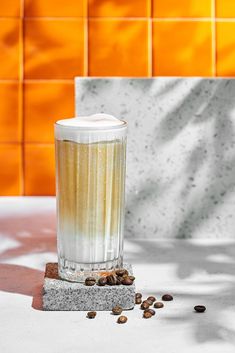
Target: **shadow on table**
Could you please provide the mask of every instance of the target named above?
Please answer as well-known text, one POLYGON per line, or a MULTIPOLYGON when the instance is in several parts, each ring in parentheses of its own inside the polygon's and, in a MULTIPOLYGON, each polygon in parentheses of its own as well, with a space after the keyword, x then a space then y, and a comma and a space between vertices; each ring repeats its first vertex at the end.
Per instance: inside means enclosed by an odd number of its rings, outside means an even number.
MULTIPOLYGON (((35 213, 28 216, 20 216, 5 217, 1 219, 1 225, 0 230, 1 234, 4 234, 4 241, 0 242, 1 250, 0 261, 4 262, 0 264, 0 290, 12 293, 17 293, 33 297, 32 305, 33 309, 42 310, 42 289, 44 276, 44 272, 29 267, 7 263, 7 261, 11 262, 16 258, 23 257, 29 255, 33 257, 37 255, 37 254, 56 253, 55 218, 54 212, 48 212, 46 213, 35 213)), ((47 260, 39 265, 44 268, 47 260)))
MULTIPOLYGON (((235 294, 235 242, 230 241, 213 244, 213 240, 209 243, 196 243, 191 240, 170 240, 164 241, 127 239, 127 243, 129 251, 126 251, 126 261, 135 264, 150 264, 162 265, 167 264, 175 267, 176 275, 184 290, 177 289, 173 294, 176 303, 178 299, 187 303, 188 299, 196 304, 203 304, 207 306, 207 310, 205 314, 192 313, 193 308, 189 308, 189 312, 175 315, 167 315, 164 320, 175 323, 180 322, 183 324, 189 322, 194 328, 194 334, 195 338, 198 343, 223 340, 227 342, 235 343, 235 330, 231 328, 231 322, 226 322, 226 311, 234 312, 235 306, 234 302, 235 294), (205 280, 195 281, 191 282, 192 276, 199 273, 205 275, 205 280), (196 291, 190 290, 184 291, 188 284, 193 285, 196 291)), ((158 292, 153 288, 150 294, 158 297, 163 294, 158 292)), ((157 272, 156 276, 161 275, 157 272)))
MULTIPOLYGON (((183 300, 192 299, 197 304, 206 304, 208 309, 205 315, 200 315, 188 313, 175 316, 167 316, 163 319, 172 322, 190 322, 194 327, 195 340, 200 343, 210 341, 221 340, 234 342, 235 333, 225 321, 223 311, 228 310, 234 311, 235 283, 235 245, 232 241, 228 243, 213 244, 213 240, 206 245, 196 243, 191 240, 172 240, 164 241, 129 239, 125 240, 128 248, 125 252, 127 261, 133 264, 153 264, 160 265, 169 264, 174 266, 179 283, 187 283, 193 274, 202 272, 211 275, 211 280, 195 283, 197 293, 177 290, 174 294, 175 299, 183 300), (213 292, 213 284, 223 283, 223 290, 215 289, 213 292), (210 289, 209 294, 204 290, 205 286, 210 289), (216 274, 216 281, 212 278, 216 274)), ((15 241, 14 248, 2 250, 2 258, 5 262, 0 264, 0 290, 7 292, 31 296, 33 299, 32 308, 42 310, 42 288, 44 272, 24 266, 7 263, 20 256, 29 254, 33 256, 40 253, 56 252, 55 231, 53 227, 47 227, 45 222, 43 226, 37 221, 39 215, 33 215, 30 222, 23 222, 19 219, 4 219, 4 225, 5 229, 4 233, 8 240, 15 241)), ((48 225, 52 224, 50 215, 44 215, 48 225)), ((154 288, 151 294, 159 296, 154 288)))
POLYGON ((42 288, 44 276, 43 272, 38 270, 32 269, 28 267, 16 265, 8 264, 0 264, 0 290, 5 292, 21 294, 29 296, 32 296, 33 300, 32 303, 32 307, 37 310, 42 310, 42 288))

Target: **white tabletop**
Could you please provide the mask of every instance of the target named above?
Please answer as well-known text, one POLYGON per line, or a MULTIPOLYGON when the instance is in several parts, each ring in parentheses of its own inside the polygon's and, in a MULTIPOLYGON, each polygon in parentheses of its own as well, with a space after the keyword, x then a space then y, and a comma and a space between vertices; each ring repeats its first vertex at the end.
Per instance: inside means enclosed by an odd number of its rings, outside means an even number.
POLYGON ((147 240, 125 239, 125 260, 133 264, 137 288, 144 296, 153 295, 160 299, 161 295, 170 292, 174 297, 174 301, 165 303, 165 308, 156 310, 156 315, 148 320, 142 318, 142 312, 138 307, 125 313, 129 321, 123 325, 116 324, 116 317, 107 312, 99 312, 94 320, 86 319, 86 312, 43 312, 40 308, 40 292, 43 279, 43 272, 46 262, 56 261, 55 220, 55 198, 0 198, 0 249, 1 253, 0 274, 0 352, 7 353, 25 352, 42 353, 88 353, 92 352, 109 353, 124 352, 173 353, 216 352, 220 353, 235 352, 235 239, 220 240, 206 239, 206 234, 202 234, 203 240, 147 240), (204 314, 196 314, 192 308, 197 304, 203 304, 208 308, 204 314))

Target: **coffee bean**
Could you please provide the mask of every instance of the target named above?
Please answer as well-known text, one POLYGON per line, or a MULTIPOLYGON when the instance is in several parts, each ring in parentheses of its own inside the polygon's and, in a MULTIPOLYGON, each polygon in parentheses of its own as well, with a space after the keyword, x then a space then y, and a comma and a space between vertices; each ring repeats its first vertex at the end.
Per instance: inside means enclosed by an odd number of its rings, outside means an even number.
POLYGON ((92 286, 96 283, 96 279, 93 277, 87 277, 85 280, 85 285, 88 286, 92 286))
POLYGON ((146 310, 145 310, 143 314, 143 318, 147 318, 145 319, 150 318, 152 317, 152 316, 151 312, 150 312, 146 310))
POLYGON ((120 316, 117 321, 117 323, 122 324, 123 324, 127 322, 127 317, 125 316, 120 316))
POLYGON ((107 278, 104 276, 103 276, 99 278, 98 283, 99 286, 105 286, 107 283, 107 278))
POLYGON ((133 281, 135 280, 135 277, 131 275, 128 276, 129 278, 130 279, 133 281))
POLYGON ((109 275, 105 278, 107 279, 107 284, 110 285, 115 285, 116 283, 116 276, 114 275, 109 275))
POLYGON ((92 319, 96 317, 96 312, 94 311, 89 312, 87 314, 87 318, 92 319))
POLYGON ((133 282, 129 277, 125 277, 122 281, 122 284, 125 285, 132 285, 133 283, 133 282))
POLYGON ((159 308, 163 308, 164 306, 165 305, 161 302, 155 302, 154 304, 154 308, 159 309, 159 308))
POLYGON ((142 302, 141 298, 137 298, 139 297, 135 298, 135 304, 141 304, 142 302))
POLYGON ((148 309, 150 305, 149 304, 147 301, 143 301, 141 305, 141 309, 144 310, 148 309))
POLYGON ((115 305, 117 306, 113 307, 112 312, 114 315, 120 315, 121 314, 123 310, 121 306, 115 305))
POLYGON ((152 302, 155 302, 156 300, 157 299, 153 296, 150 296, 146 299, 152 302))
POLYGON ((125 269, 119 269, 115 271, 116 275, 121 277, 125 275, 128 275, 129 274, 127 270, 125 269))
POLYGON ((116 285, 121 285, 122 283, 122 277, 118 276, 117 278, 116 276, 116 285))
POLYGON ((155 310, 151 309, 147 309, 143 312, 147 312, 151 313, 152 316, 156 315, 155 314, 155 310))
POLYGON ((128 275, 130 274, 124 274, 122 277, 122 279, 124 279, 130 276, 128 275))
POLYGON ((142 298, 142 294, 140 293, 135 293, 135 298, 142 298))
POLYGON ((148 300, 144 300, 149 304, 149 306, 153 305, 153 302, 151 300, 147 299, 148 300))
POLYGON ((166 294, 162 296, 162 300, 165 301, 172 301, 173 300, 173 296, 169 294, 166 294))
POLYGON ((206 307, 202 305, 196 305, 194 308, 195 311, 201 313, 205 311, 206 309, 206 307))

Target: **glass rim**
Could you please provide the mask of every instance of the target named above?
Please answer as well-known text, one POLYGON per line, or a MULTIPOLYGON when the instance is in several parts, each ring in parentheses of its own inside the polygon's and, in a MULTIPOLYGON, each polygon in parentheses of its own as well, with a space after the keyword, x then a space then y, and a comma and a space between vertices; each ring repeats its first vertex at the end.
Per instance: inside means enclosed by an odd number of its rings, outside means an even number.
MULTIPOLYGON (((92 132, 99 131, 118 130, 122 129, 127 128, 128 123, 124 120, 122 119, 118 119, 123 123, 119 125, 102 126, 98 127, 78 126, 74 126, 64 125, 57 123, 61 120, 59 120, 54 123, 54 126, 63 129, 70 130, 89 131, 94 131, 92 132)), ((63 120, 65 120, 64 118, 63 120)))

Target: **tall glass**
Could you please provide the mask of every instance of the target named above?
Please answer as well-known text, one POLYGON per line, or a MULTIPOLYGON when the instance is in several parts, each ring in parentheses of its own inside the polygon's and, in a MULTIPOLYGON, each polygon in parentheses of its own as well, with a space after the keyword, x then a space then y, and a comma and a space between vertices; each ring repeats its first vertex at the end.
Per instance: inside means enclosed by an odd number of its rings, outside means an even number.
POLYGON ((125 191, 126 149, 126 141, 127 123, 120 120, 120 125, 98 126, 76 126, 75 120, 80 118, 71 119, 58 121, 55 125, 56 162, 57 225, 58 261, 60 277, 70 281, 82 281, 89 276, 99 276, 104 272, 110 271, 123 266, 123 235, 125 191), (71 121, 67 126, 66 121, 71 121))

